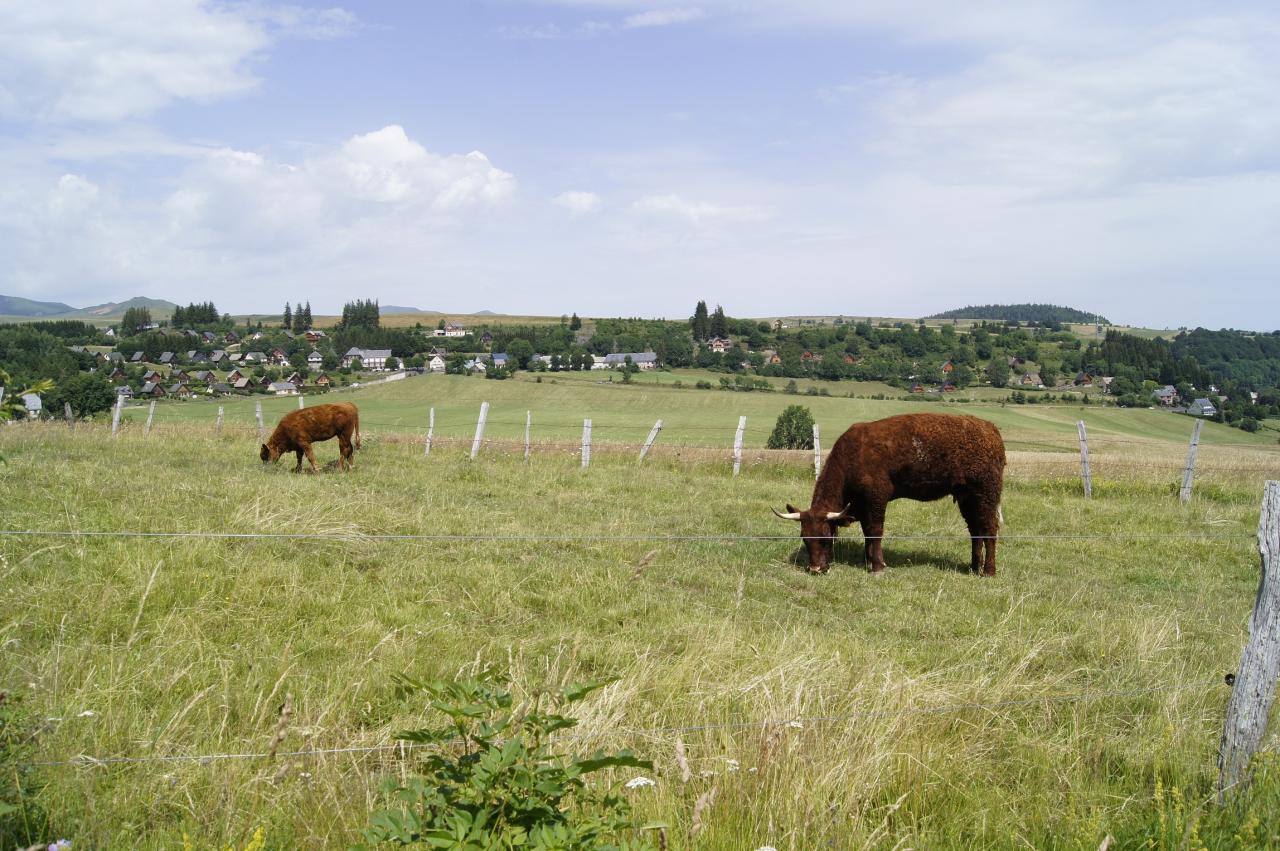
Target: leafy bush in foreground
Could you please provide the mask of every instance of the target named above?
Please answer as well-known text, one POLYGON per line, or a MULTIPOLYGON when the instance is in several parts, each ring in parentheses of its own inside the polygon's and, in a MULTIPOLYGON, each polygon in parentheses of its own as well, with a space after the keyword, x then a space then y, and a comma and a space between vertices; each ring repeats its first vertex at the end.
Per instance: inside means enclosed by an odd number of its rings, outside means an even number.
POLYGON ((637 836, 638 827, 628 802, 612 787, 592 788, 582 778, 601 769, 626 766, 652 769, 652 763, 625 752, 579 759, 552 751, 550 736, 578 724, 559 711, 606 683, 572 684, 550 695, 540 694, 513 711, 511 692, 490 677, 444 682, 424 682, 402 675, 396 677, 398 694, 403 697, 427 696, 430 707, 448 716, 450 723, 442 728, 405 731, 396 738, 432 748, 423 765, 425 771, 402 782, 390 777, 381 787, 398 805, 374 814, 363 834, 366 844, 354 847, 360 851, 388 845, 425 847, 455 851, 486 851, 490 849, 642 851, 653 846, 637 836))

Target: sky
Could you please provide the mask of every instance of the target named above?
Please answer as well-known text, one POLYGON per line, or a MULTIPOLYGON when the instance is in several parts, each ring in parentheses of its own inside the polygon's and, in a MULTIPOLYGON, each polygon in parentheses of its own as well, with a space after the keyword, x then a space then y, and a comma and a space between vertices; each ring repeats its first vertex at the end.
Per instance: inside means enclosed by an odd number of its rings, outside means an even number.
POLYGON ((918 0, 460 0, 323 4, 181 0, 0 0, 0 293, 82 306, 143 295, 183 303, 211 300, 228 313, 281 312, 286 301, 331 314, 356 297, 444 312, 684 318, 700 298, 734 316, 819 315, 918 317, 967 305, 1042 301, 1098 313, 1121 325, 1280 329, 1280 7, 1268 2, 922 2, 918 0))

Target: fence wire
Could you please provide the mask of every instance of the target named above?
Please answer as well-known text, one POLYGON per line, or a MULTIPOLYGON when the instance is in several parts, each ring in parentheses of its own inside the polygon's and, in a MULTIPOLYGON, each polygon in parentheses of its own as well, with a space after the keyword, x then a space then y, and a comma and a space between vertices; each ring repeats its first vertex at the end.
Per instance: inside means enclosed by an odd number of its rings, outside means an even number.
MULTIPOLYGON (((936 706, 912 706, 896 709, 757 720, 738 720, 679 726, 621 729, 603 732, 563 734, 552 737, 555 742, 612 736, 632 740, 705 732, 821 725, 907 715, 934 715, 970 711, 990 711, 1042 704, 1084 703, 1103 699, 1211 689, 1224 683, 1221 678, 1202 682, 1138 688, 1101 690, 1011 699, 991 702, 969 702, 936 706)), ((461 740, 442 743, 415 743, 402 741, 394 744, 337 747, 287 751, 222 752, 218 753, 99 757, 83 754, 70 759, 32 762, 28 765, 41 767, 62 766, 95 767, 122 764, 174 763, 198 763, 204 765, 230 760, 310 758, 332 755, 413 750, 463 744, 461 740)))

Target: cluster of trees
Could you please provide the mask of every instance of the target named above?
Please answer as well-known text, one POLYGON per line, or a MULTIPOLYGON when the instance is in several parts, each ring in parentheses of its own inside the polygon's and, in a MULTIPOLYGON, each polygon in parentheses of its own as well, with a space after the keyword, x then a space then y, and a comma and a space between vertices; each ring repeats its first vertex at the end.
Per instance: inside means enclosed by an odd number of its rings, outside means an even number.
MULTIPOLYGON (((169 325, 175 329, 194 328, 219 324, 224 318, 220 316, 213 302, 210 301, 198 304, 190 304, 185 307, 179 306, 175 307, 169 325)), ((230 320, 229 315, 226 320, 230 320)))
POLYGON ((43 389, 42 398, 45 409, 52 412, 61 412, 65 403, 70 403, 75 416, 84 416, 110 408, 114 401, 114 388, 102 372, 90 372, 95 366, 94 357, 89 353, 72 351, 64 339, 28 324, 11 326, 0 326, 0 369, 6 373, 6 396, 13 396, 27 388, 43 389))
POLYGON ((702 342, 715 338, 723 338, 728 337, 730 332, 729 321, 721 305, 717 305, 716 310, 709 317, 705 301, 699 300, 696 305, 694 314, 689 321, 693 340, 697 342, 702 342))
POLYGON ((286 302, 282 318, 282 328, 297 333, 302 333, 313 327, 311 307, 309 301, 304 304, 299 303, 295 308, 291 308, 290 304, 286 302))
POLYGON ((358 300, 344 304, 341 318, 337 326, 337 330, 346 330, 354 328, 366 328, 375 329, 380 326, 380 312, 378 302, 374 300, 358 300))
POLYGON ((152 324, 152 319, 149 309, 145 307, 129 307, 125 312, 119 326, 119 332, 121 336, 130 336, 140 333, 152 324))
POLYGON ((970 319, 1037 323, 1058 325, 1064 323, 1086 324, 1096 322, 1103 324, 1111 324, 1106 318, 1096 314, 1088 313, 1072 308, 1048 304, 1025 304, 969 306, 932 315, 924 318, 933 320, 954 319, 970 319))

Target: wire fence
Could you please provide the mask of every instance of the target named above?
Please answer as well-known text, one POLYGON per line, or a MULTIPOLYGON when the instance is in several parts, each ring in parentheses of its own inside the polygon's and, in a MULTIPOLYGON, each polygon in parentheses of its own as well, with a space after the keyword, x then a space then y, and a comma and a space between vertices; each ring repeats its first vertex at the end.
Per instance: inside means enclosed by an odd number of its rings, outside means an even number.
MULTIPOLYGON (((1092 702, 1112 698, 1124 698, 1192 691, 1206 691, 1224 684, 1222 677, 1213 680, 1148 687, 1097 690, 1059 694, 1051 694, 986 702, 977 701, 933 706, 911 706, 893 709, 754 720, 741 719, 685 725, 617 729, 555 735, 554 742, 598 738, 633 740, 650 739, 717 731, 729 732, 750 729, 799 728, 913 715, 936 715, 975 711, 993 712, 1027 706, 1092 702)), ((354 745, 286 751, 219 752, 196 754, 163 754, 95 756, 83 754, 67 759, 30 762, 30 766, 51 767, 101 767, 124 764, 193 763, 205 765, 232 760, 314 758, 333 755, 399 752, 464 744, 461 740, 437 744, 417 743, 405 741, 384 744, 354 745)))

